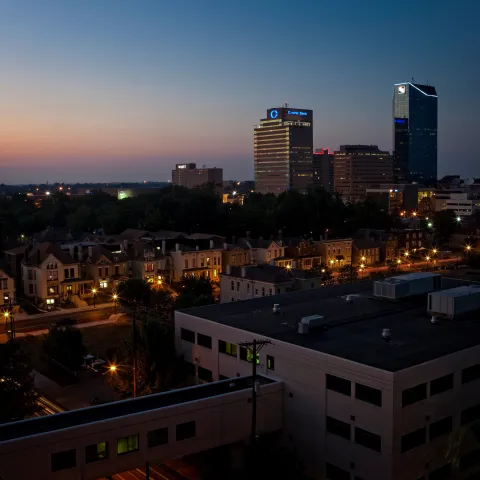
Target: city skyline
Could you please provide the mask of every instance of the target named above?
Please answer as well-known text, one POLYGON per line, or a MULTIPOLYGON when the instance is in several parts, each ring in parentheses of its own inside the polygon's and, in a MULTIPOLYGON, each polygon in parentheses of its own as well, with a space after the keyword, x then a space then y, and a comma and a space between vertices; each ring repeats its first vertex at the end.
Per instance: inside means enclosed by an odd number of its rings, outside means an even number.
POLYGON ((0 80, 0 183, 80 182, 85 181, 167 181, 175 163, 191 162, 224 168, 225 178, 253 179, 253 128, 269 106, 287 103, 314 111, 314 147, 335 150, 342 144, 376 144, 383 150, 393 151, 391 120, 392 85, 415 78, 415 83, 432 83, 439 91, 438 176, 446 174, 480 175, 473 134, 476 89, 474 83, 480 68, 474 60, 480 37, 473 24, 480 5, 459 1, 454 11, 448 2, 439 2, 435 9, 407 0, 400 7, 375 0, 368 10, 353 1, 339 7, 306 0, 301 9, 289 2, 275 2, 275 11, 266 3, 259 5, 249 2, 232 6, 210 1, 201 7, 193 2, 179 6, 149 2, 119 1, 112 4, 89 1, 67 6, 58 1, 5 0, 0 7, 0 57, 7 73, 0 80))

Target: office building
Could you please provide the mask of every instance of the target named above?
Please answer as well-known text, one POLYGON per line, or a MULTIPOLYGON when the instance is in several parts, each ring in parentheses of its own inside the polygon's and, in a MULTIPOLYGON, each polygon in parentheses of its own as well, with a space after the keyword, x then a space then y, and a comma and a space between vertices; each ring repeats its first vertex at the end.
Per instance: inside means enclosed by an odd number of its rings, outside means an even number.
MULTIPOLYGON (((284 381, 283 429, 282 435, 285 445, 294 450, 303 462, 310 478, 334 479, 399 480, 466 478, 480 463, 478 444, 468 428, 480 418, 480 328, 475 316, 465 316, 461 321, 437 320, 433 324, 428 315, 427 293, 440 287, 440 275, 416 273, 381 281, 378 287, 369 282, 301 291, 174 312, 178 352, 200 372, 216 380, 244 375, 251 372, 251 354, 239 344, 253 339, 270 341, 257 355, 257 373, 284 381), (457 439, 456 462, 446 453, 453 439, 457 439), (399 297, 396 301, 376 296, 377 291, 399 297), (416 296, 409 298, 409 293, 423 292, 423 302, 416 296)), ((441 288, 454 288, 454 280, 442 279, 441 288)))
POLYGON ((277 194, 292 189, 304 191, 311 186, 313 178, 312 154, 313 150, 313 110, 294 109, 286 106, 267 110, 267 116, 254 128, 254 164, 256 191, 264 194, 269 193, 277 194))
POLYGON ((313 185, 316 187, 322 187, 329 192, 333 194, 334 188, 334 153, 329 151, 329 149, 322 149, 324 148, 315 150, 313 157, 313 185))
POLYGON ((428 186, 436 186, 437 178, 437 109, 438 99, 435 87, 428 85, 423 85, 406 82, 394 85, 393 109, 394 155, 394 165, 396 181, 402 183, 418 182, 428 186))
POLYGON ((196 163, 190 163, 188 164, 177 164, 175 169, 172 172, 172 184, 189 188, 194 188, 206 185, 213 185, 215 189, 220 192, 223 191, 223 168, 205 168, 207 167, 197 168, 196 163))
POLYGON ((335 190, 340 193, 345 201, 352 202, 360 201, 365 199, 367 190, 392 181, 393 173, 393 164, 391 155, 386 151, 382 151, 375 145, 342 145, 339 151, 335 151, 334 172, 334 182, 335 190))
POLYGON ((457 217, 463 218, 472 216, 480 207, 480 201, 467 193, 461 192, 439 192, 436 196, 436 211, 449 210, 454 212, 457 217))

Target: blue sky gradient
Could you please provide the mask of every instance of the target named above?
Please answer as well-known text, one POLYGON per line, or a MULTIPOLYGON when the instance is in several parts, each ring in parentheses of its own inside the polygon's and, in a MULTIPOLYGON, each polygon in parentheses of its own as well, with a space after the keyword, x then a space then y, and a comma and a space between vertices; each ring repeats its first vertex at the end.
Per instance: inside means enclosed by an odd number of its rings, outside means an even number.
POLYGON ((465 176, 480 176, 480 161, 474 133, 480 98, 477 85, 480 74, 480 34, 476 24, 480 11, 480 2, 469 0, 338 1, 306 0, 228 0, 81 0, 0 0, 0 182, 89 181, 168 180, 174 163, 188 161, 224 167, 224 178, 253 179, 253 127, 268 109, 286 102, 296 107, 314 109, 314 146, 335 149, 343 143, 374 143, 385 149, 392 150, 391 102, 394 83, 412 79, 436 85, 439 96, 439 174, 459 173, 465 176))

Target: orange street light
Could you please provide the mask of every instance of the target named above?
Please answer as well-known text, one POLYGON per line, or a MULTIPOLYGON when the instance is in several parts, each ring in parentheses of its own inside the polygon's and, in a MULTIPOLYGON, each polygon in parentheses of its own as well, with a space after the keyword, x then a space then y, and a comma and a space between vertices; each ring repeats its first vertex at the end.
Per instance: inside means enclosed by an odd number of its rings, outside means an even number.
POLYGON ((401 260, 399 259, 397 259, 397 264, 401 264, 401 260))
POLYGON ((110 365, 109 367, 109 371, 112 372, 116 372, 117 370, 117 366, 115 365, 110 365))

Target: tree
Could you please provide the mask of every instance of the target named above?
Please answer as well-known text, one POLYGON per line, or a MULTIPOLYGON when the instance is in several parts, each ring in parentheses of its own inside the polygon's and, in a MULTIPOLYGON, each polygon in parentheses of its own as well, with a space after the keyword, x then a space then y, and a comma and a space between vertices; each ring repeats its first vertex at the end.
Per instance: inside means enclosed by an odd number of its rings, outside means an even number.
MULTIPOLYGON (((176 357, 174 331, 171 326, 163 322, 156 316, 151 313, 141 317, 140 326, 137 330, 136 350, 137 382, 137 395, 146 395, 184 386, 187 378, 187 371, 182 357, 176 357)), ((124 339, 121 346, 112 360, 117 367, 115 371, 108 375, 107 380, 110 385, 125 396, 131 396, 133 389, 133 363, 134 353, 132 335, 128 338, 124 339)))
POLYGON ((135 305, 141 308, 154 310, 165 318, 171 318, 173 310, 173 299, 170 293, 160 289, 156 289, 152 288, 152 284, 140 279, 130 279, 119 284, 117 290, 118 300, 121 305, 128 308, 133 308, 135 305))
POLYGON ((19 343, 15 340, 11 340, 6 343, 0 345, 0 424, 24 419, 32 415, 38 408, 36 402, 38 395, 34 387, 34 378, 32 372, 32 366, 29 357, 22 351, 19 343))
POLYGON ((358 272, 356 268, 351 265, 347 264, 340 268, 338 279, 339 284, 340 283, 350 283, 356 281, 358 277, 358 272))
POLYGON ((179 287, 179 294, 175 302, 175 308, 182 309, 207 305, 215 303, 215 300, 213 296, 213 284, 210 279, 203 276, 199 278, 193 277, 184 277, 181 281, 179 287))
POLYGON ((442 242, 448 242, 452 234, 456 231, 458 223, 456 220, 456 215, 454 211, 450 210, 443 210, 435 213, 433 225, 434 227, 437 239, 442 242))
POLYGON ((310 272, 316 275, 321 278, 321 280, 322 284, 326 285, 330 285, 334 283, 334 279, 332 270, 327 266, 323 264, 314 264, 310 270, 310 272))
POLYGON ((80 367, 83 362, 83 358, 87 353, 84 345, 81 330, 67 326, 53 326, 45 337, 42 347, 44 353, 69 369, 76 371, 80 367))

